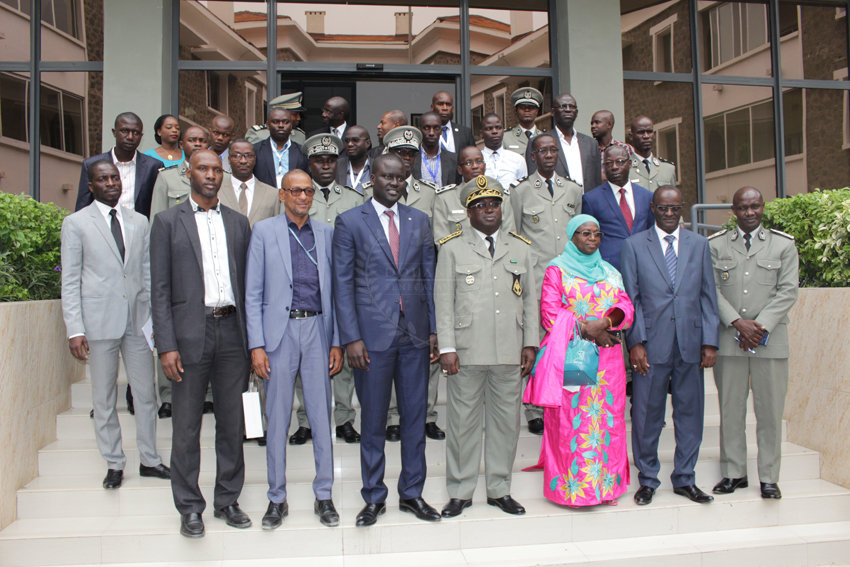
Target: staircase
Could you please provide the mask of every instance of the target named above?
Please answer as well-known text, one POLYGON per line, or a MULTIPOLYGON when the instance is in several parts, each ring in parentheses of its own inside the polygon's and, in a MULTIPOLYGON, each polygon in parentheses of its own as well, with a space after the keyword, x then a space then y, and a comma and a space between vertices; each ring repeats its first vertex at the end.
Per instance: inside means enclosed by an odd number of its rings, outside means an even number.
MULTIPOLYGON (((255 523, 249 530, 237 530, 212 517, 211 507, 214 478, 214 417, 205 414, 202 431, 202 469, 200 481, 208 506, 205 516, 206 538, 191 541, 178 535, 179 521, 168 482, 138 476, 139 456, 135 441, 135 421, 124 408, 119 412, 127 463, 123 487, 108 492, 100 487, 107 468, 96 447, 91 419, 91 386, 88 380, 72 385, 72 409, 57 416, 57 440, 39 452, 39 476, 18 492, 16 521, 0 533, 0 567, 24 566, 140 564, 201 567, 236 566, 440 566, 618 565, 760 567, 850 565, 850 491, 820 479, 818 452, 783 442, 782 501, 764 501, 759 497, 755 453, 755 420, 751 404, 747 422, 751 487, 700 506, 672 493, 670 482, 674 444, 670 405, 660 445, 662 485, 650 506, 637 507, 632 500, 638 473, 632 468, 632 488, 616 505, 575 510, 555 505, 542 497, 542 473, 520 471, 537 462, 540 438, 522 429, 514 471, 512 495, 527 508, 527 515, 515 518, 487 505, 484 479, 480 478, 474 505, 458 518, 429 525, 398 511, 396 485, 400 467, 399 444, 387 444, 388 511, 373 528, 355 528, 354 519, 363 504, 360 494, 359 446, 336 441, 334 501, 341 516, 341 527, 325 528, 312 513, 313 445, 289 446, 288 495, 290 515, 279 530, 264 533, 259 526, 267 504, 265 449, 252 442, 245 444, 246 482, 239 502, 255 523)), ((719 408, 712 376, 706 375, 706 410, 704 439, 696 474, 698 484, 707 492, 719 478, 719 408)), ((427 440, 428 476, 423 497, 439 510, 448 499, 445 484, 445 442, 427 440)), ((158 420, 158 448, 166 464, 170 460, 172 420, 158 420)), ((438 424, 445 426, 445 389, 442 383, 438 424)))

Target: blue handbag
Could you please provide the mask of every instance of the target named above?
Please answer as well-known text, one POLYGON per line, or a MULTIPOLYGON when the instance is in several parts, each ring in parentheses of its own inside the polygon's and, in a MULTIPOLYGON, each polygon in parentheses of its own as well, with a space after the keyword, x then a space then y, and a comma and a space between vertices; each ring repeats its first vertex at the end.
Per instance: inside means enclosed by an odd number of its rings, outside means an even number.
POLYGON ((582 339, 578 322, 577 320, 573 338, 569 343, 565 357, 563 387, 590 386, 597 386, 597 377, 599 365, 599 351, 597 346, 594 342, 582 339))

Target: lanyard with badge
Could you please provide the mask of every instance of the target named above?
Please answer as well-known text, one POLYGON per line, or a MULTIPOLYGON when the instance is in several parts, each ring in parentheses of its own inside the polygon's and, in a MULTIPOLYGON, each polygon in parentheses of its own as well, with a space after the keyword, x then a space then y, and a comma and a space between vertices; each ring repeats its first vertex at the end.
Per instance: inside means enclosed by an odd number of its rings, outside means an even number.
POLYGON ((278 159, 277 171, 276 178, 277 187, 279 190, 282 186, 282 181, 283 175, 281 172, 282 164, 282 160, 284 152, 288 151, 288 147, 285 145, 283 149, 279 151, 272 145, 272 149, 278 159))
POLYGON ((419 151, 421 152, 422 162, 431 177, 431 180, 438 185, 442 184, 437 178, 437 172, 439 165, 440 153, 434 160, 435 165, 433 169, 429 166, 429 158, 423 148, 419 151))
POLYGON ((303 244, 298 236, 293 230, 290 225, 289 231, 307 255, 308 257, 315 266, 317 266, 317 260, 313 258, 311 252, 316 249, 316 243, 309 251, 303 244))
MULTIPOLYGON (((350 181, 351 179, 351 188, 357 189, 360 182, 361 178, 367 167, 365 164, 364 167, 360 170, 355 179, 353 168, 350 167, 349 176, 350 181)), ((358 191, 361 192, 363 191, 358 191)))

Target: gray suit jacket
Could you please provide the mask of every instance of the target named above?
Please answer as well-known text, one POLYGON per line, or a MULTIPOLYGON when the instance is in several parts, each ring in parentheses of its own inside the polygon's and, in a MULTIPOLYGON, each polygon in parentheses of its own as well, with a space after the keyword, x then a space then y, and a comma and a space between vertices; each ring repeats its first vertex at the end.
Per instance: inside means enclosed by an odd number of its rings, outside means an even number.
MULTIPOLYGON (((193 364, 199 362, 203 353, 206 321, 204 295, 205 289, 201 246, 191 202, 188 200, 156 215, 151 231, 150 257, 151 267, 153 324, 159 354, 178 350, 184 363, 193 364)), ((241 340, 247 356, 247 339, 245 329, 244 288, 245 268, 251 229, 247 217, 222 205, 221 212, 227 238, 228 256, 232 289, 235 300, 241 340)))
POLYGON ((719 319, 716 288, 709 244, 706 238, 686 230, 680 230, 675 286, 671 281, 658 235, 654 227, 630 237, 624 241, 621 259, 621 269, 626 291, 635 308, 634 322, 626 332, 627 345, 630 349, 639 343, 644 343, 650 364, 667 363, 673 355, 673 345, 675 340, 684 363, 699 363, 701 359, 701 345, 717 347, 719 319))
MULTIPOLYGON (((558 161, 555 170, 557 174, 575 181, 583 186, 583 191, 587 192, 602 184, 601 159, 598 144, 595 139, 582 133, 576 132, 582 163, 582 173, 583 179, 576 179, 569 171, 565 155, 559 143, 558 161)), ((536 171, 536 165, 531 158, 531 143, 529 143, 525 155, 529 175, 536 171)), ((540 135, 549 135, 559 140, 557 130, 549 130, 540 135)))
POLYGON ((122 260, 109 225, 94 202, 79 211, 66 217, 63 222, 61 233, 62 297, 63 314, 69 338, 83 333, 89 340, 117 339, 124 336, 129 322, 134 333, 138 336, 151 314, 150 297, 151 282, 149 252, 149 231, 147 219, 143 215, 123 208, 125 256, 122 260))
MULTIPOLYGON (((252 233, 246 271, 246 304, 248 344, 251 349, 263 347, 269 352, 277 350, 290 320, 289 315, 293 292, 292 260, 290 242, 289 217, 285 214, 257 223, 252 233)), ((338 336, 332 289, 332 241, 333 229, 327 224, 311 219, 310 223, 315 237, 315 255, 318 265, 322 312, 318 317, 322 319, 325 330, 322 347, 326 353, 331 346, 339 346, 338 336)))
MULTIPOLYGON (((276 216, 280 213, 281 207, 278 190, 262 182, 255 177, 255 185, 254 194, 248 216, 249 224, 253 228, 254 224, 260 221, 276 216)), ((231 175, 226 175, 223 180, 222 186, 219 192, 219 199, 223 205, 237 212, 240 212, 239 204, 232 184, 231 175)))

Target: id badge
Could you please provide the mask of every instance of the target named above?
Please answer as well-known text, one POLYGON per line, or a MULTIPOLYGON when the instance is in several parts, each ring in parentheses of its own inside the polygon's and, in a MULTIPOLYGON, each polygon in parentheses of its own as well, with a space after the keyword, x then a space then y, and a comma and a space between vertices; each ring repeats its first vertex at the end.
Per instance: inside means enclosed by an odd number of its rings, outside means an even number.
POLYGON ((281 175, 277 175, 276 178, 276 183, 277 189, 280 189, 282 186, 282 180, 283 176, 281 175))

